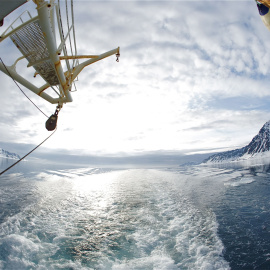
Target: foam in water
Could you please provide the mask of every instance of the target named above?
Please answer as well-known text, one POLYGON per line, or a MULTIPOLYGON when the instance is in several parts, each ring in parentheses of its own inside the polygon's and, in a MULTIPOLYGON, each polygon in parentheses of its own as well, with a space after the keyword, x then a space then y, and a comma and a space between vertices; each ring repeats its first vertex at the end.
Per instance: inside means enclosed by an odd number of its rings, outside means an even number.
POLYGON ((181 190, 185 182, 181 181, 181 175, 154 170, 135 170, 102 172, 92 169, 87 170, 49 171, 34 176, 29 187, 31 191, 30 201, 16 214, 7 218, 1 225, 0 260, 1 267, 5 269, 149 269, 229 269, 229 265, 222 256, 224 247, 218 236, 217 230, 218 226, 215 215, 210 209, 202 211, 197 208, 181 190))
POLYGON ((254 180, 254 179, 247 177, 249 178, 245 177, 240 177, 242 178, 230 181, 224 183, 225 186, 230 186, 237 187, 241 185, 249 184, 255 181, 254 180))

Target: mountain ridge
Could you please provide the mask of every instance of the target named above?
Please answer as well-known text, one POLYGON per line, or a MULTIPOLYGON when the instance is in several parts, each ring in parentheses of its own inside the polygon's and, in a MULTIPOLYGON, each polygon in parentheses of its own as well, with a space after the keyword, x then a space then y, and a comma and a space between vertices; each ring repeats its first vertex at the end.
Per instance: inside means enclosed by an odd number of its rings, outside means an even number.
POLYGON ((269 121, 265 123, 256 136, 254 136, 250 143, 244 147, 233 150, 223 152, 212 155, 203 161, 202 163, 222 163, 229 162, 246 160, 251 159, 257 157, 267 157, 269 153, 269 158, 270 156, 270 121, 269 121))
POLYGON ((1 148, 0 149, 0 158, 17 159, 15 160, 20 159, 20 156, 18 154, 10 152, 1 148))

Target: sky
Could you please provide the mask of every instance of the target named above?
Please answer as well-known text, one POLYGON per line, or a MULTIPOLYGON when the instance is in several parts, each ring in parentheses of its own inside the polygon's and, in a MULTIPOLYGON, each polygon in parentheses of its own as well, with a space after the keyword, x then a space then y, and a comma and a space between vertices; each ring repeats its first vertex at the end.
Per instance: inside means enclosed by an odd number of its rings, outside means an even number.
MULTIPOLYGON (((254 1, 74 1, 74 11, 78 54, 100 54, 120 46, 119 64, 114 55, 87 67, 82 71, 76 84, 77 91, 72 93, 73 102, 65 104, 59 114, 57 131, 44 145, 40 151, 44 153, 103 156, 117 156, 171 153, 175 155, 187 155, 211 153, 229 150, 242 147, 249 143, 266 121, 270 121, 270 33, 263 24, 254 1)), ((19 154, 27 150, 21 146, 37 145, 50 134, 45 128, 46 119, 22 94, 11 78, 0 73, 1 90, 0 109, 0 147, 8 146, 15 150, 16 144, 21 144, 19 154)), ((11 41, 5 40, 0 45, 0 55, 6 65, 11 65, 20 55, 11 41)), ((54 112, 55 107, 23 87, 26 94, 49 116, 54 112)), ((29 2, 7 17, 1 31, 24 9, 28 8, 35 14, 34 4, 29 2)), ((26 68, 27 62, 22 61, 18 65, 17 71, 35 82, 32 70, 26 68)))

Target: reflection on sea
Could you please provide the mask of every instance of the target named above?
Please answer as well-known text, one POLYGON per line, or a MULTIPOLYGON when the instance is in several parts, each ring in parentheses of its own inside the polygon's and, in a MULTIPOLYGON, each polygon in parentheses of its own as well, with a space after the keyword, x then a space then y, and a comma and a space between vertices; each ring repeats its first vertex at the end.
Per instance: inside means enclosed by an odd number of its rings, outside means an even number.
POLYGON ((14 170, 0 177, 0 206, 2 210, 0 217, 0 268, 5 269, 166 269, 270 269, 269 261, 270 245, 268 240, 270 235, 269 192, 269 165, 259 166, 194 166, 165 169, 136 169, 72 168, 38 165, 25 162, 14 170))

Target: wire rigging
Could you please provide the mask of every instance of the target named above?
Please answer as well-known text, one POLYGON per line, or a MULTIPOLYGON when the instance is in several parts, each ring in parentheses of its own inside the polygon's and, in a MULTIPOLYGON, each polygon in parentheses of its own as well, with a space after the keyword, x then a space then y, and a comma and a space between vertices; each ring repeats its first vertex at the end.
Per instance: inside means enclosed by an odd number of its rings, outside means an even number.
MULTIPOLYGON (((60 0, 58 0, 58 8, 59 22, 61 26, 61 32, 60 30, 61 39, 65 40, 68 36, 69 44, 69 48, 71 55, 76 57, 77 55, 77 48, 76 43, 75 28, 74 11, 73 4, 73 0, 70 1, 70 8, 67 0, 65 0, 66 19, 67 27, 67 35, 65 39, 62 20, 60 9, 60 0), (71 21, 70 23, 69 14, 71 15, 71 21), (72 34, 71 32, 72 29, 72 34)), ((66 60, 66 64, 69 71, 70 73, 74 69, 77 64, 78 66, 78 59, 73 59, 71 68, 69 60, 66 60)), ((63 47, 64 52, 67 56, 68 50, 66 44, 66 42, 63 47)), ((73 82, 73 83, 75 90, 71 91, 73 92, 77 91, 75 82, 73 82)))
MULTIPOLYGON (((65 1, 66 7, 67 31, 67 35, 65 39, 62 21, 60 7, 60 0, 58 0, 58 4, 56 9, 58 21, 60 38, 61 40, 61 49, 63 49, 64 55, 67 56, 69 51, 71 52, 71 56, 77 56, 77 50, 75 33, 74 18, 73 0, 70 1, 70 9, 68 6, 68 0, 65 1), (67 48, 66 43, 66 38, 70 39, 69 40, 69 48, 67 48), (69 12, 71 16, 71 22, 69 18, 69 12)), ((58 106, 55 114, 50 117, 49 117, 29 98, 21 88, 15 79, 14 79, 6 65, 4 63, 0 56, 0 59, 5 69, 7 74, 12 78, 14 82, 27 99, 45 116, 48 118, 46 124, 47 125, 48 120, 49 122, 52 117, 57 115, 61 107, 58 106)), ((51 134, 38 145, 34 148, 28 153, 16 162, 6 169, 0 173, 1 175, 10 169, 17 164, 34 151, 46 141, 55 133, 57 129, 51 134)), ((79 62, 75 57, 72 62, 72 68, 70 62, 67 58, 66 65, 68 70, 71 74, 72 71, 79 62)), ((60 97, 60 94, 55 90, 53 86, 51 86, 54 92, 60 97)), ((77 92, 76 86, 74 81, 73 83, 74 87, 77 92)), ((47 126, 46 127, 49 131, 54 129, 48 129, 47 126)), ((55 122, 55 126, 56 124, 58 122, 55 122)), ((61 92, 59 87, 58 91, 59 90, 61 92)))
MULTIPOLYGON (((58 5, 57 10, 58 8, 59 21, 61 30, 60 34, 61 36, 61 40, 64 41, 65 39, 64 33, 63 31, 63 27, 61 14, 60 7, 60 1, 58 0, 58 5)), ((63 47, 64 55, 67 55, 67 50, 66 45, 64 42, 63 47)), ((70 71, 70 65, 68 60, 66 60, 66 64, 69 71, 70 71)))
POLYGON ((55 133, 57 129, 55 129, 55 131, 51 134, 38 145, 24 156, 16 162, 6 169, 4 171, 0 172, 0 176, 7 171, 13 167, 21 161, 26 157, 32 153, 34 151, 46 141, 55 133))
POLYGON ((5 68, 10 77, 12 78, 14 82, 20 90, 31 103, 45 116, 48 118, 48 116, 34 103, 25 93, 21 88, 17 82, 12 76, 4 63, 1 57, 0 56, 0 60, 5 68))
MULTIPOLYGON (((68 7, 67 0, 66 0, 65 4, 66 2, 66 10, 67 22, 68 34, 70 46, 71 54, 73 57, 73 50, 72 46, 70 33, 69 29, 70 29, 69 19, 68 12, 69 14, 68 7)), ((73 25, 72 26, 73 28, 73 25)), ((73 61, 74 63, 74 60, 73 61)))
MULTIPOLYGON (((77 47, 76 42, 75 27, 74 13, 73 4, 73 0, 71 0, 71 13, 73 29, 73 40, 74 46, 75 56, 77 56, 77 47)), ((79 64, 78 58, 76 61, 74 58, 73 63, 73 68, 74 70, 75 66, 79 64)), ((74 80, 73 84, 75 89, 73 92, 77 91, 76 85, 74 80)), ((77 79, 78 81, 78 76, 77 79)))
POLYGON ((60 97, 60 95, 55 89, 52 85, 51 87, 56 94, 60 97))
MULTIPOLYGON (((71 0, 71 12, 72 18, 73 32, 74 46, 75 56, 77 56, 77 50, 76 41, 75 30, 75 26, 74 13, 73 4, 73 0, 71 0)), ((73 63, 73 68, 78 64, 78 60, 76 61, 76 65, 75 63, 75 59, 73 63)))
MULTIPOLYGON (((57 129, 55 129, 55 131, 46 138, 38 145, 24 156, 16 162, 4 170, 5 171, 0 172, 0 176, 4 173, 6 172, 17 164, 34 151, 46 141, 55 133, 57 129)), ((0 59, 7 72, 9 75, 13 80, 20 90, 34 106, 44 115, 48 118, 49 118, 33 101, 29 98, 21 88, 16 81, 11 75, 9 71, 3 61, 1 57, 0 58, 0 59)))

